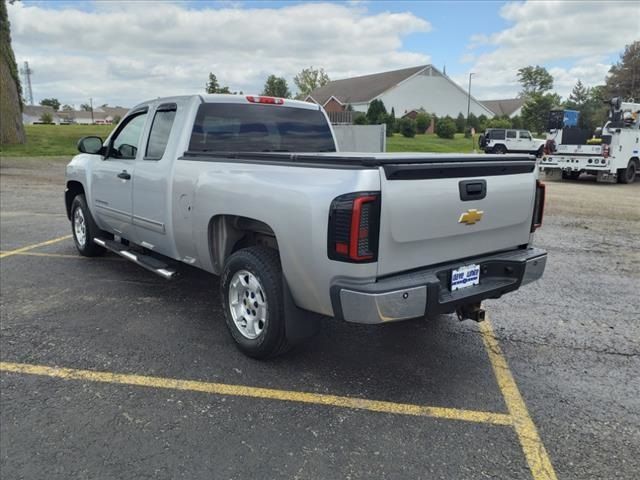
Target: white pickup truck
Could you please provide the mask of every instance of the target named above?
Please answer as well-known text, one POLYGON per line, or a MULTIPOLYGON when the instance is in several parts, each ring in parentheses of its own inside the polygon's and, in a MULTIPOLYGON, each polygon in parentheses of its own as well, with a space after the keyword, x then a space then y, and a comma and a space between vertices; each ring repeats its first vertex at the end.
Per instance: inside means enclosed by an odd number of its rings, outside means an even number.
POLYGON ((132 109, 105 141, 95 136, 79 140, 79 154, 68 164, 65 200, 75 243, 81 255, 94 256, 110 250, 168 279, 175 276, 180 262, 221 276, 220 291, 228 329, 239 348, 248 355, 261 359, 287 351, 290 346, 313 334, 326 316, 359 323, 382 323, 457 311, 461 318, 483 320, 482 300, 503 295, 541 277, 545 268, 546 252, 532 246, 533 232, 542 222, 545 187, 538 180, 534 158, 526 155, 376 154, 338 153, 330 124, 322 108, 314 104, 269 97, 226 95, 162 98, 143 103, 132 109))

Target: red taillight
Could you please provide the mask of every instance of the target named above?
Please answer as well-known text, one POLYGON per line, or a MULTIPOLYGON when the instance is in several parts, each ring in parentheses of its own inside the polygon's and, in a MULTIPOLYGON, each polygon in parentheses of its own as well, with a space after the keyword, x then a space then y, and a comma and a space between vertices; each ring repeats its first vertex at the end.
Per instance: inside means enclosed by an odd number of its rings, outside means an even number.
POLYGON ((246 96, 247 100, 252 103, 269 104, 281 105, 284 104, 284 99, 280 98, 264 96, 246 96))
POLYGON ((331 204, 329 220, 328 237, 328 255, 330 259, 351 262, 371 262, 377 260, 380 208, 380 195, 376 192, 360 192, 337 197, 331 204))
POLYGON ((543 219, 546 191, 546 185, 539 180, 536 180, 536 189, 534 206, 531 231, 532 232, 541 227, 543 219))

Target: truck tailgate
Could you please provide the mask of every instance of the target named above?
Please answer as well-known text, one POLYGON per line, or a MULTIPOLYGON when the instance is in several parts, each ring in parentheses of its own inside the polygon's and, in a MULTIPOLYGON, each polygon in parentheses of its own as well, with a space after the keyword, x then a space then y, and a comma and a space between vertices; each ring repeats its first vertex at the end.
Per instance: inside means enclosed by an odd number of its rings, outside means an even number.
POLYGON ((385 164, 381 168, 381 216, 378 264, 378 275, 382 276, 394 273, 518 247, 529 242, 535 193, 536 177, 535 162, 532 157, 490 156, 439 158, 422 163, 416 158, 410 163, 385 164))

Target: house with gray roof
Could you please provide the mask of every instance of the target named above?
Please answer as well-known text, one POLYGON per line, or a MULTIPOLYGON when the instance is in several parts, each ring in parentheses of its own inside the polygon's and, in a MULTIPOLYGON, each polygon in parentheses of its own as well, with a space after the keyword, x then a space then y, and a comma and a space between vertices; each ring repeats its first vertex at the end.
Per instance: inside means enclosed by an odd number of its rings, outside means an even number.
POLYGON ((488 108, 497 116, 505 116, 511 118, 518 116, 521 114, 522 107, 526 101, 521 98, 511 98, 513 99, 487 100, 481 102, 484 106, 488 108))
MULTIPOLYGON (((328 112, 344 111, 349 104, 354 111, 366 112, 371 101, 375 99, 382 100, 389 113, 393 107, 397 119, 414 110, 422 109, 440 117, 448 115, 454 117, 461 113, 466 116, 469 97, 467 92, 450 78, 431 65, 422 65, 414 67, 333 81, 322 87, 316 89, 307 96, 305 100, 322 105, 328 112)), ((470 102, 470 111, 476 115, 484 115, 490 118, 495 115, 492 111, 472 96, 470 102)))

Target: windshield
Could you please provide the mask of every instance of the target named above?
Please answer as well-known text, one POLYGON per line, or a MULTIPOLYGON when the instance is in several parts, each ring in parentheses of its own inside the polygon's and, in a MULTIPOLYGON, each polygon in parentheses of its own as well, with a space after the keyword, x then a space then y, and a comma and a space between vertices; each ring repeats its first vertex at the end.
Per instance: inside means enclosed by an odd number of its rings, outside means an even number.
POLYGON ((335 146, 329 125, 321 110, 296 108, 282 106, 227 103, 204 103, 199 108, 189 144, 189 150, 196 152, 335 152, 335 146))

